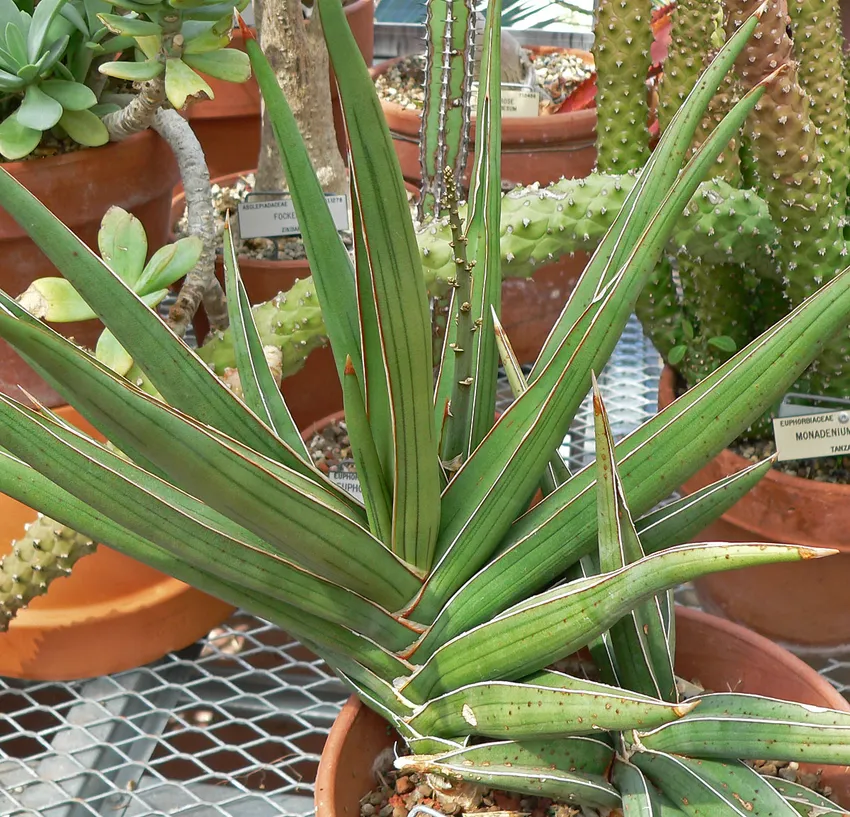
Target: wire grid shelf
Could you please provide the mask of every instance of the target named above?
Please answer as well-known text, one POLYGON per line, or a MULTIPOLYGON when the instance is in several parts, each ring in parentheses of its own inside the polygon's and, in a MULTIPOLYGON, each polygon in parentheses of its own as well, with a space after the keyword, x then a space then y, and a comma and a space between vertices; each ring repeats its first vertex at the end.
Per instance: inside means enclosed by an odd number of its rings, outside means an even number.
MULTIPOLYGON (((141 669, 76 683, 33 683, 0 679, 0 817, 160 817, 271 817, 310 814, 313 810, 313 783, 326 734, 347 693, 316 657, 278 628, 239 612, 204 641, 141 669)), ((654 413, 661 360, 633 319, 599 379, 616 438, 622 437, 654 413)), ((585 401, 560 451, 573 471, 586 466, 594 457, 591 406, 585 401)), ((850 660, 818 655, 805 657, 842 691, 850 690, 850 660)), ((498 394, 501 408, 510 402, 510 390, 502 383, 498 394)), ((695 603, 692 593, 684 587, 677 596, 684 603, 695 603)))

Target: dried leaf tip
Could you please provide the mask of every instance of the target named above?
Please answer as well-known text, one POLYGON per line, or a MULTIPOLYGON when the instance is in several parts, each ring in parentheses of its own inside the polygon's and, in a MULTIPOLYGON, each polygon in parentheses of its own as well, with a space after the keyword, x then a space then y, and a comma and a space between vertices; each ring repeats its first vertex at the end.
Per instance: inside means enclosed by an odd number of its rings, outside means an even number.
POLYGON ((798 554, 802 560, 815 559, 834 555, 840 552, 836 549, 832 548, 804 547, 797 547, 798 554))
POLYGON ((752 90, 755 91, 765 88, 774 81, 790 70, 790 66, 789 63, 783 63, 777 67, 774 71, 762 79, 752 90))
POLYGON ((602 415, 604 412, 604 407, 601 394, 596 376, 594 371, 591 371, 592 391, 594 415, 602 415))
POLYGON ((235 20, 239 27, 242 35, 245 40, 256 40, 256 35, 245 22, 238 10, 234 8, 235 20))
POLYGON ((507 336, 503 326, 500 321, 495 309, 491 304, 490 306, 493 323, 494 333, 498 338, 503 338, 507 341, 507 336))
POLYGON ((231 230, 230 211, 228 208, 225 213, 225 230, 229 231, 231 230))
POLYGON ((674 706, 673 710, 678 717, 683 717, 696 708, 700 702, 699 700, 682 702, 674 706))
POLYGON ((355 376, 356 372, 350 355, 347 354, 344 369, 344 375, 349 376, 355 376))
POLYGON ((18 388, 31 403, 36 411, 40 413, 44 413, 46 408, 44 404, 38 400, 35 396, 18 383, 18 388))

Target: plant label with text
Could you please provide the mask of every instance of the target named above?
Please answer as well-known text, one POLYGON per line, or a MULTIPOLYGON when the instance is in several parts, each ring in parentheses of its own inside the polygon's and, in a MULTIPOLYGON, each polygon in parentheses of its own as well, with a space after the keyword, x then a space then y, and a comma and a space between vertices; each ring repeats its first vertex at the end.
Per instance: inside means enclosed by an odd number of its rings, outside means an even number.
MULTIPOLYGON (((536 118, 539 114, 539 94, 529 86, 503 84, 501 90, 501 109, 503 118, 536 118)), ((470 109, 474 118, 477 107, 478 89, 478 84, 474 83, 471 90, 470 109)))
MULTIPOLYGON (((268 238, 297 235, 301 233, 292 199, 288 197, 280 199, 267 201, 248 201, 240 203, 238 207, 240 236, 244 239, 261 237, 268 238)), ((337 230, 343 231, 349 229, 348 205, 347 196, 326 194, 326 199, 337 230)))
POLYGON ((850 411, 829 411, 820 413, 776 418, 773 423, 778 459, 780 461, 850 455, 850 411))

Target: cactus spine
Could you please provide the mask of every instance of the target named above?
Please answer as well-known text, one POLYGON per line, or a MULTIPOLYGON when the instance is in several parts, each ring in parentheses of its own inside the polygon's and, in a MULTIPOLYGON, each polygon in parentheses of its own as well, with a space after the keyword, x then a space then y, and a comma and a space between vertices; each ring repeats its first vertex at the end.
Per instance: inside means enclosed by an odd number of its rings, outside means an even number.
POLYGON ((0 562, 0 632, 4 632, 15 615, 37 597, 46 593, 51 582, 56 579, 68 576, 76 562, 96 549, 96 544, 86 537, 40 514, 37 519, 25 527, 25 535, 12 545, 12 549, 0 562))

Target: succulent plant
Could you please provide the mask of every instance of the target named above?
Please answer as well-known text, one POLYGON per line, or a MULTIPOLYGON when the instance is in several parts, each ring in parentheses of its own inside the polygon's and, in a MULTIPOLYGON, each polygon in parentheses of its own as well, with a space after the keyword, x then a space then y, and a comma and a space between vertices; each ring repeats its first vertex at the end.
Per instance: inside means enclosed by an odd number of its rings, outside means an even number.
POLYGON ((101 117, 120 108, 109 99, 112 88, 97 80, 98 74, 141 83, 164 74, 167 99, 178 110, 192 97, 214 95, 206 82, 196 71, 225 80, 243 82, 250 74, 246 56, 226 47, 230 39, 233 3, 211 2, 138 2, 134 0, 40 0, 36 4, 3 0, 0 4, 0 89, 5 97, 0 105, 0 154, 7 160, 18 160, 35 151, 45 132, 54 131, 84 146, 99 146, 109 141, 110 134, 101 117))
MULTIPOLYGON (((715 809, 741 815, 834 809, 822 797, 792 784, 765 782, 742 759, 792 758, 824 764, 850 762, 850 715, 723 691, 682 700, 672 667, 675 644, 669 588, 694 576, 748 565, 821 557, 831 551, 778 544, 682 544, 765 474, 767 461, 657 511, 655 504, 722 448, 788 388, 850 315, 850 272, 839 274, 665 410, 614 445, 599 391, 594 387, 598 463, 571 476, 556 457, 556 449, 669 242, 676 220, 720 152, 766 92, 760 83, 737 102, 681 169, 704 110, 756 26, 756 17, 744 23, 719 52, 672 122, 621 206, 527 379, 519 373, 499 321, 500 128, 499 1, 492 2, 485 35, 473 182, 467 219, 458 216, 453 170, 445 165, 443 206, 452 236, 451 320, 435 387, 426 285, 398 162, 368 74, 337 0, 318 0, 351 145, 354 264, 339 237, 291 112, 256 42, 248 40, 248 53, 276 133, 315 279, 304 300, 319 301, 343 388, 347 424, 365 502, 356 501, 313 465, 276 384, 241 281, 230 227, 225 232, 224 267, 241 397, 230 391, 111 268, 84 246, 8 174, 0 171, 0 202, 40 245, 159 392, 154 398, 42 323, 1 292, 0 333, 116 446, 114 451, 44 412, 0 396, 0 488, 59 522, 283 626, 322 656, 341 678, 398 730, 412 753, 397 764, 593 807, 622 807, 624 813, 678 811, 697 817, 715 809), (550 668, 553 663, 588 645, 604 681, 588 681, 550 668), (501 354, 519 396, 494 420, 496 367, 501 354), (546 498, 528 508, 541 485, 546 498)), ((31 578, 23 568, 13 579, 22 597, 31 578)))

